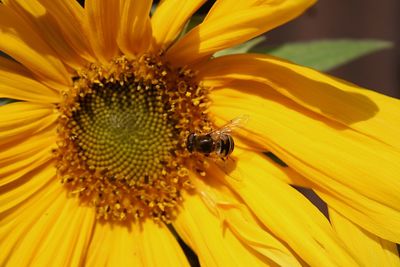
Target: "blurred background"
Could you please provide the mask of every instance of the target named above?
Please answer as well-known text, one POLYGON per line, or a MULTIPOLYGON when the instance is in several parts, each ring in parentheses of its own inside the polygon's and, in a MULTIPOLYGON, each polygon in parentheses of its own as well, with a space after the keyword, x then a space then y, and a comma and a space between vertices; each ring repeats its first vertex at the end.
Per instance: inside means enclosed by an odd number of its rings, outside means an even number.
POLYGON ((317 4, 312 7, 302 16, 274 30, 267 34, 268 39, 271 43, 276 44, 287 42, 312 40, 316 39, 349 38, 374 39, 379 39, 391 41, 394 45, 392 48, 377 52, 354 61, 346 65, 329 72, 331 74, 357 84, 361 86, 378 91, 384 94, 400 98, 400 0, 386 0, 377 2, 376 0, 350 0, 346 1, 328 0, 320 0, 317 4))

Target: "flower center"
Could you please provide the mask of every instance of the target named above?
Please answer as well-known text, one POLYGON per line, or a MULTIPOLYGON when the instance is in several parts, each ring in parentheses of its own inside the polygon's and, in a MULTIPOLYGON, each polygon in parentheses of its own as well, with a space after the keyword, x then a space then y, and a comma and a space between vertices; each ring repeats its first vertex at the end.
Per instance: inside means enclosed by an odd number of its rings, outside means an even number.
POLYGON ((206 110, 208 103, 207 90, 195 83, 193 71, 185 69, 174 69, 156 56, 145 55, 131 61, 122 56, 114 60, 107 66, 92 64, 87 69, 80 71, 74 79, 74 87, 69 91, 64 93, 64 101, 60 106, 58 150, 56 152, 58 174, 72 195, 77 195, 86 203, 95 207, 99 218, 109 220, 144 219, 150 217, 157 221, 169 221, 173 218, 179 204, 182 200, 180 190, 192 190, 189 178, 189 172, 186 167, 189 154, 186 149, 185 141, 190 132, 201 130, 206 131, 211 129, 206 110))
POLYGON ((173 127, 166 117, 162 100, 159 96, 163 94, 155 86, 142 84, 133 80, 122 85, 108 82, 101 85, 96 84, 92 86, 92 91, 76 99, 80 104, 79 108, 74 112, 71 121, 73 138, 87 164, 90 169, 106 172, 108 176, 114 179, 121 179, 128 184, 132 184, 144 177, 151 179, 162 171, 163 163, 169 156, 169 151, 176 146, 176 142, 173 138, 173 127))

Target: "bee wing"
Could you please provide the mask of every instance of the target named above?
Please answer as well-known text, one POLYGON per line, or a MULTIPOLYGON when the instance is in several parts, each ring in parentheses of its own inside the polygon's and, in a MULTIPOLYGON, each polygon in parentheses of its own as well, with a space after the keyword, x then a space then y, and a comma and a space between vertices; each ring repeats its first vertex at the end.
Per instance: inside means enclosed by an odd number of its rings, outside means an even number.
POLYGON ((236 129, 239 128, 243 127, 248 121, 250 117, 249 115, 243 114, 233 119, 219 129, 220 132, 225 133, 230 133, 236 129))
POLYGON ((225 133, 231 133, 238 128, 240 128, 244 126, 248 121, 250 117, 249 115, 243 114, 231 120, 220 128, 210 133, 213 136, 218 136, 225 133))

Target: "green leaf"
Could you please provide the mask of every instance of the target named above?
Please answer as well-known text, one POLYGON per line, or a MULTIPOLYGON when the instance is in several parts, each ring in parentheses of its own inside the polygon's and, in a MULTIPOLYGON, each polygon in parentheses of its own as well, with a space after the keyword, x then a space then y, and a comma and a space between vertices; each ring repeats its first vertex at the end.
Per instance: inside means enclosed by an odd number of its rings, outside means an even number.
POLYGON ((10 103, 10 99, 4 98, 0 98, 0 106, 3 106, 9 103, 10 103))
POLYGON ((0 98, 0 106, 1 106, 14 102, 16 102, 16 100, 4 98, 0 98))
POLYGON ((198 25, 204 20, 204 16, 200 15, 193 15, 186 23, 182 30, 177 39, 179 40, 180 39, 184 36, 191 30, 198 25))
POLYGON ((269 54, 289 60, 300 65, 307 66, 322 71, 328 71, 343 65, 351 61, 380 50, 391 48, 394 45, 388 41, 367 39, 369 40, 345 39, 337 39, 335 40, 319 40, 307 42, 302 42, 285 44, 272 48, 266 48, 256 47, 250 50, 252 52, 269 54))
POLYGON ((248 52, 266 40, 266 37, 264 36, 260 36, 246 42, 237 46, 219 51, 214 54, 214 57, 224 56, 225 55, 238 54, 247 53, 248 52))
POLYGON ((202 23, 205 17, 204 15, 193 15, 190 19, 185 26, 183 31, 181 32, 185 33, 189 32, 192 29, 201 23, 202 23))

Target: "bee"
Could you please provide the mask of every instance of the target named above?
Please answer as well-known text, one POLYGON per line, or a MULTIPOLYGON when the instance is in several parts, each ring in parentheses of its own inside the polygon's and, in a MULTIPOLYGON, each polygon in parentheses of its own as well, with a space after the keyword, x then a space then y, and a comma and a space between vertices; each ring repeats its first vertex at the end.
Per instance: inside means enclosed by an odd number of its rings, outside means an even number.
POLYGON ((226 124, 220 128, 209 133, 203 134, 190 133, 187 139, 187 148, 190 153, 197 152, 203 154, 207 156, 214 155, 220 158, 226 158, 233 152, 234 148, 234 140, 231 134, 233 130, 244 125, 248 121, 249 117, 248 115, 242 115, 233 119, 226 124))

